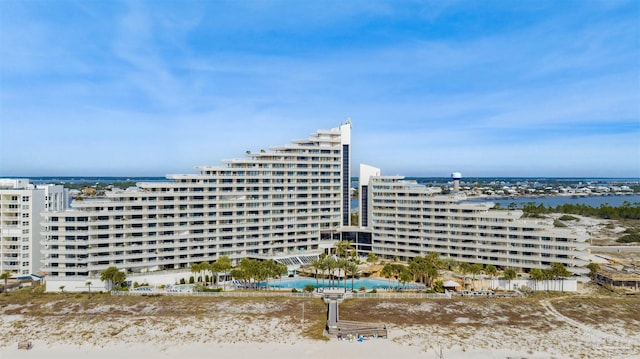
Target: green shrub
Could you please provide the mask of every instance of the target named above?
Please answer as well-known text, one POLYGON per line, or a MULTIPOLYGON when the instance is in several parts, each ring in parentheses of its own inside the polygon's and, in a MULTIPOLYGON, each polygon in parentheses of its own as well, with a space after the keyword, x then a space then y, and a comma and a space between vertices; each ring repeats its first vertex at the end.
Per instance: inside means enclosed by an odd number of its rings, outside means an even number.
POLYGON ((559 220, 564 221, 578 221, 579 219, 579 218, 569 215, 564 215, 560 217, 559 216, 559 220))
POLYGON ((632 234, 627 234, 616 240, 616 242, 621 243, 635 243, 640 242, 640 234, 634 233, 632 234))
POLYGON ((180 284, 186 284, 186 282, 184 278, 181 278, 180 280, 180 284))
POLYGON ((303 290, 304 292, 308 292, 310 293, 314 291, 314 286, 310 284, 309 284, 305 286, 303 290))
POLYGON ((567 225, 562 222, 558 220, 554 220, 553 225, 555 226, 553 227, 558 227, 562 228, 563 227, 567 227, 567 225))
POLYGON ((433 290, 438 293, 443 293, 445 292, 444 288, 443 283, 442 281, 436 281, 433 286, 433 290))
POLYGON ((293 293, 298 293, 299 291, 295 288, 294 288, 290 291, 293 293))
POLYGON ((377 293, 377 291, 374 287, 369 293, 377 293))
POLYGON ((359 291, 363 292, 366 291, 366 287, 364 286, 360 286, 359 289, 359 291))
POLYGON ((195 283, 195 279, 192 275, 189 279, 189 284, 193 284, 195 283))

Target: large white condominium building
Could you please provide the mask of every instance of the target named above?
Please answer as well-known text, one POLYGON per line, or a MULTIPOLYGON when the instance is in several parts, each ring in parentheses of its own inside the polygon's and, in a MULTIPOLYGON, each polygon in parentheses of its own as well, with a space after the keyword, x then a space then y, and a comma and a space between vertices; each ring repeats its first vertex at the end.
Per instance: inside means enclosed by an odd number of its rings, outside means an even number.
POLYGON ((137 187, 122 191, 109 191, 104 198, 75 200, 69 210, 47 212, 43 239, 44 271, 50 275, 61 277, 95 276, 111 265, 129 272, 189 268, 192 263, 212 262, 224 254, 235 260, 247 257, 260 258, 274 258, 295 254, 318 253, 338 235, 338 229, 349 222, 350 182, 350 122, 330 130, 321 130, 304 140, 296 140, 287 145, 255 153, 247 152, 245 158, 225 161, 221 167, 197 167, 198 174, 172 175, 166 177, 170 181, 137 183, 137 187))
POLYGON ((41 269, 41 243, 42 220, 41 213, 49 210, 58 211, 63 210, 68 202, 67 190, 60 185, 33 185, 26 179, 0 179, 0 273, 7 271, 14 276, 23 276, 38 273, 41 269))
POLYGON ((381 176, 379 169, 361 164, 359 186, 361 215, 360 222, 361 227, 368 228, 371 234, 362 245, 370 246, 373 253, 384 258, 405 260, 432 252, 438 252, 442 258, 451 258, 459 262, 490 264, 504 268, 509 267, 516 269, 549 268, 554 261, 564 264, 570 272, 581 275, 587 273, 587 236, 578 234, 567 228, 555 228, 552 220, 533 218, 522 218, 523 213, 519 210, 490 210, 495 205, 490 202, 479 203, 466 201, 464 196, 455 192, 449 195, 441 194, 439 188, 427 187, 397 176, 381 176))

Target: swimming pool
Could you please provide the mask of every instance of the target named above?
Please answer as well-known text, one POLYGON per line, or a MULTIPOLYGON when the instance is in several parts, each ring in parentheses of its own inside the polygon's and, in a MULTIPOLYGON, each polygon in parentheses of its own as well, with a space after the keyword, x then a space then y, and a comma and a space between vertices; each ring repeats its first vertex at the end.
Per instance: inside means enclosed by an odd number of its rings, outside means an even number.
MULTIPOLYGON (((410 289, 414 289, 419 287, 416 283, 406 283, 404 286, 393 280, 390 283, 387 279, 369 278, 361 278, 353 280, 353 289, 358 290, 364 286, 366 290, 377 289, 401 288, 410 289)), ((295 277, 297 278, 274 279, 269 281, 269 288, 278 289, 291 289, 295 288, 301 290, 308 285, 312 285, 315 289, 316 285, 316 279, 307 277, 295 277)), ((334 281, 334 287, 346 288, 351 291, 351 279, 347 279, 346 282, 342 279, 338 285, 338 281, 334 281)), ((318 289, 323 287, 323 283, 322 279, 318 279, 317 285, 318 289)), ((324 288, 330 288, 329 280, 325 278, 324 283, 324 288)), ((261 283, 263 288, 267 283, 261 283)))

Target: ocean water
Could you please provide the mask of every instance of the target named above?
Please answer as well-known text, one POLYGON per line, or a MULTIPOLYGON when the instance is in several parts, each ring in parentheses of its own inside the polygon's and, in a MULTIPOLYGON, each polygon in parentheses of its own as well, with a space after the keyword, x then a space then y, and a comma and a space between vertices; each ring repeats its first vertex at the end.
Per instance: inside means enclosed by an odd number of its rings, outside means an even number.
POLYGON ((532 202, 537 205, 542 204, 546 207, 554 207, 565 204, 580 204, 595 207, 599 207, 602 205, 608 205, 614 207, 622 206, 625 202, 629 202, 631 205, 640 206, 640 195, 636 194, 632 195, 590 196, 583 197, 563 196, 541 197, 519 197, 511 199, 507 198, 493 199, 470 199, 469 202, 489 202, 499 203, 504 208, 515 202, 516 207, 532 202))
MULTIPOLYGON (((634 205, 640 205, 640 194, 618 196, 590 196, 577 198, 569 196, 537 197, 500 198, 492 199, 472 199, 468 201, 491 201, 505 207, 513 203, 517 206, 531 202, 538 204, 543 204, 548 207, 553 207, 564 204, 582 204, 597 207, 603 204, 614 206, 621 206, 626 201, 634 205)), ((640 183, 640 178, 536 178, 502 177, 488 178, 462 178, 469 183, 476 181, 484 183, 494 181, 509 183, 527 182, 534 183, 561 183, 565 185, 569 182, 573 183, 624 184, 632 185, 640 183)), ((125 182, 131 181, 136 182, 144 182, 167 181, 166 177, 157 176, 139 177, 93 176, 44 176, 42 177, 26 177, 33 183, 39 184, 50 183, 102 183, 125 182)), ((407 179, 414 179, 426 185, 445 185, 450 179, 443 177, 407 177, 407 179)), ((357 209, 358 205, 357 199, 352 199, 350 205, 352 209, 357 209)), ((357 178, 352 178, 352 187, 358 187, 357 178)))

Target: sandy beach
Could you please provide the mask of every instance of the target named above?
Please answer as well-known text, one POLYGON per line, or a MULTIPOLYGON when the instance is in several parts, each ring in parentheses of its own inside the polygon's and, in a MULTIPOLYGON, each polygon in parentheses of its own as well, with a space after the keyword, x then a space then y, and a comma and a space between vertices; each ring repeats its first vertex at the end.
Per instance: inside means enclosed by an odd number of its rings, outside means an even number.
MULTIPOLYGON (((203 344, 199 343, 162 348, 150 343, 146 344, 124 345, 111 345, 107 348, 96 347, 88 345, 80 346, 65 345, 61 344, 51 345, 35 342, 33 350, 29 351, 6 348, 2 350, 3 358, 50 358, 83 359, 87 358, 104 359, 117 357, 130 358, 181 358, 200 359, 216 357, 221 358, 246 358, 281 359, 308 358, 316 359, 325 358, 392 358, 396 357, 409 358, 439 358, 440 350, 424 350, 410 346, 405 346, 389 341, 380 339, 373 341, 367 341, 362 343, 354 342, 335 341, 325 342, 302 340, 290 344, 274 343, 247 343, 225 344, 217 343, 203 344)), ((465 350, 459 348, 442 350, 442 357, 447 358, 477 358, 481 359, 506 358, 563 358, 563 356, 551 355, 547 353, 521 352, 514 350, 491 350, 487 349, 465 350)))
POLYGON ((143 358, 297 358, 438 358, 441 350, 443 358, 640 358, 640 334, 637 310, 640 298, 597 298, 573 296, 536 299, 420 300, 390 300, 372 299, 346 301, 341 307, 341 314, 347 321, 349 315, 361 318, 368 314, 369 320, 384 321, 389 327, 389 338, 358 341, 323 340, 322 333, 327 308, 320 299, 276 298, 253 298, 139 297, 115 298, 103 293, 89 298, 85 295, 44 295, 31 301, 3 299, 0 320, 0 358, 7 358, 143 358), (299 309, 303 302, 306 309, 305 322, 301 325, 299 309), (32 342, 32 350, 18 350, 18 343, 32 342))

